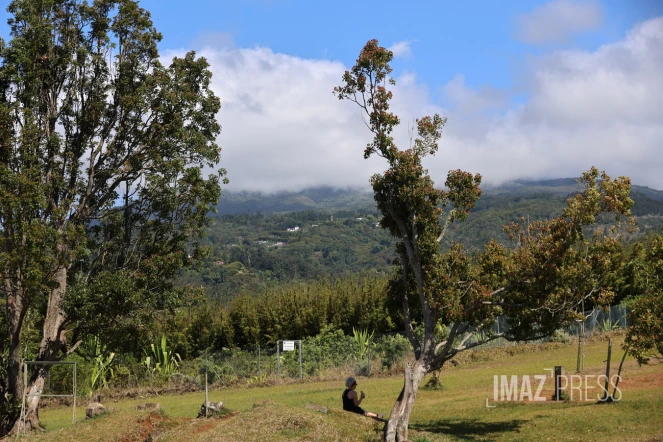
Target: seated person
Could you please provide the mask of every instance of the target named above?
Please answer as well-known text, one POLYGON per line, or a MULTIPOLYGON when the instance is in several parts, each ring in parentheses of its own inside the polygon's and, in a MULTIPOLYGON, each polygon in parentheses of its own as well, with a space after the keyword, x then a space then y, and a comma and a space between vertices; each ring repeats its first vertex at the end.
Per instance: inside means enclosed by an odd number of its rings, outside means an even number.
POLYGON ((366 396, 362 390, 361 392, 361 396, 359 399, 356 391, 357 383, 354 377, 348 377, 345 383, 346 389, 343 393, 342 397, 344 410, 360 414, 369 417, 379 419, 383 418, 383 414, 377 414, 365 411, 359 405, 366 396))

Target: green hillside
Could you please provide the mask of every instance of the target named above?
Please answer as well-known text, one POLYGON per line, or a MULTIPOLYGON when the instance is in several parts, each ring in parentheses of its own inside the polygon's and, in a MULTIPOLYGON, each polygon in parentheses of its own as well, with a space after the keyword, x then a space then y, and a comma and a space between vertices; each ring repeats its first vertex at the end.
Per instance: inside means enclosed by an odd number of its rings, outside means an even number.
MULTIPOLYGON (((219 204, 219 211, 208 230, 206 241, 213 251, 200 270, 191 270, 181 275, 180 282, 204 286, 212 298, 229 299, 240 293, 256 293, 268 286, 294 280, 307 280, 364 272, 389 273, 394 254, 393 249, 394 240, 377 225, 381 217, 369 193, 347 189, 316 188, 294 193, 263 194, 225 192, 219 204)), ((447 247, 452 242, 459 242, 469 249, 478 250, 491 238, 509 246, 509 240, 503 231, 503 226, 521 219, 532 221, 552 218, 562 212, 567 198, 578 190, 575 179, 555 179, 557 180, 508 182, 498 187, 486 188, 475 209, 465 222, 452 224, 441 247, 447 247)), ((663 191, 633 185, 632 196, 635 202, 633 213, 639 230, 627 240, 635 239, 648 231, 659 231, 663 226, 663 191)), ((613 221, 605 218, 604 225, 608 226, 613 221)))

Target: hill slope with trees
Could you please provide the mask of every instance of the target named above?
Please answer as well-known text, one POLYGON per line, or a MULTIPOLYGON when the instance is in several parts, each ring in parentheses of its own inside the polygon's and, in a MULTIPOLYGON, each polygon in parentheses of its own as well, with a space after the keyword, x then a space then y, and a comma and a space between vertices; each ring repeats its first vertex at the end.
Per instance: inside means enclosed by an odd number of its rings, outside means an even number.
MULTIPOLYGON (((309 281, 328 276, 337 277, 354 273, 372 273, 385 274, 391 271, 391 263, 395 257, 392 238, 377 224, 382 217, 369 193, 348 189, 317 188, 297 192, 272 195, 224 192, 218 205, 218 213, 208 229, 206 243, 212 251, 199 270, 188 270, 181 275, 180 282, 205 287, 209 298, 226 302, 241 293, 252 294, 287 281, 309 281)), ((523 218, 532 222, 551 218, 563 211, 567 198, 578 191, 576 180, 571 178, 542 181, 524 181, 508 182, 496 187, 485 188, 481 197, 465 222, 452 224, 441 247, 446 248, 455 241, 474 251, 480 251, 491 238, 508 247, 512 245, 502 227, 523 218)), ((663 191, 633 185, 631 196, 635 203, 632 211, 638 230, 627 239, 632 241, 651 231, 659 232, 663 226, 663 191)))

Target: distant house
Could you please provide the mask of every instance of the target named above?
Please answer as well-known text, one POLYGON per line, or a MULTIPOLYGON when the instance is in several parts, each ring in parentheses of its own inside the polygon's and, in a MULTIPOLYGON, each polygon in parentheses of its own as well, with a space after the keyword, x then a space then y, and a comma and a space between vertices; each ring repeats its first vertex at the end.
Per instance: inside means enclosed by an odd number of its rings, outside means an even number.
POLYGON ((316 224, 311 225, 312 229, 314 227, 318 227, 318 225, 316 224))
POLYGON ((362 221, 365 219, 362 217, 360 217, 355 219, 358 221, 362 221))
POLYGON ((214 264, 217 265, 221 266, 225 264, 224 263, 223 261, 215 261, 214 264))
POLYGON ((283 242, 278 242, 274 244, 274 247, 283 247, 287 244, 283 242))
POLYGON ((380 224, 378 223, 373 223, 372 226, 373 229, 376 229, 380 227, 380 224))
POLYGON ((287 231, 290 232, 295 232, 300 230, 300 227, 298 226, 296 226, 292 228, 288 228, 287 231))

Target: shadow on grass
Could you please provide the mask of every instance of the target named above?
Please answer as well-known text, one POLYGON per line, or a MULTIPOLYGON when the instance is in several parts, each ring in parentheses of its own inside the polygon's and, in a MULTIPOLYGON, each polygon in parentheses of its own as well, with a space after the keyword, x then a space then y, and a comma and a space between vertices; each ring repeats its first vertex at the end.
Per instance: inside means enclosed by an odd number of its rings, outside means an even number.
POLYGON ((486 422, 475 419, 441 419, 427 423, 410 424, 410 429, 423 432, 437 433, 439 434, 452 435, 462 440, 493 440, 487 436, 499 433, 518 432, 521 426, 529 421, 525 420, 515 420, 496 422, 486 422))

